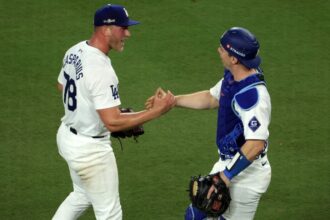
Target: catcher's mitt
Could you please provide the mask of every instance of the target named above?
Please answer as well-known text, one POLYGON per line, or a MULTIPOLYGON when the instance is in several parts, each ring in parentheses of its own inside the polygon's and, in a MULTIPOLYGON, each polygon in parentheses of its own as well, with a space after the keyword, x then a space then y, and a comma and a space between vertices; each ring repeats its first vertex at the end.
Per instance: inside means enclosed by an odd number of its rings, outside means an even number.
MULTIPOLYGON (((137 141, 137 137, 144 134, 144 130, 142 125, 140 125, 133 128, 126 130, 114 132, 111 133, 111 136, 118 139, 120 142, 120 138, 124 138, 129 137, 129 138, 133 137, 135 141, 137 141)), ((134 112, 132 108, 120 108, 120 111, 124 113, 134 112)))
POLYGON ((189 194, 192 205, 206 213, 208 217, 218 217, 226 211, 229 206, 231 199, 230 193, 228 188, 224 182, 219 176, 218 174, 204 176, 192 177, 190 183, 189 190, 189 194), (215 190, 211 193, 210 198, 207 198, 208 193, 212 185, 215 187, 215 190))

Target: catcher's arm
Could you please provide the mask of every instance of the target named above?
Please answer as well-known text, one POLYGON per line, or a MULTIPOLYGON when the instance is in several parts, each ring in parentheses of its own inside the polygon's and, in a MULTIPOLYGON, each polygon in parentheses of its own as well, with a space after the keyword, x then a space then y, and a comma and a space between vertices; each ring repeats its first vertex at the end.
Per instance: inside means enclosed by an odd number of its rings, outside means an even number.
POLYGON ((265 145, 265 141, 263 140, 247 140, 245 144, 242 146, 241 150, 242 152, 248 160, 252 162, 264 149, 265 145))
POLYGON ((229 164, 226 166, 225 170, 219 173, 220 178, 225 182, 228 187, 232 178, 233 178, 249 166, 257 157, 263 150, 265 145, 265 141, 263 140, 247 140, 245 144, 242 147, 240 151, 236 153, 236 154, 229 164))
MULTIPOLYGON (((249 166, 257 157, 263 150, 264 149, 265 141, 261 140, 247 140, 245 144, 242 146, 241 151, 237 152, 233 159, 231 161, 226 167, 224 171, 214 174, 213 181, 215 184, 219 181, 216 177, 220 177, 226 185, 228 187, 230 184, 232 178, 233 178, 249 166)), ((216 189, 215 185, 212 185, 209 190, 207 194, 207 198, 209 199, 216 189)))
MULTIPOLYGON (((181 107, 193 109, 211 109, 215 108, 219 106, 219 101, 212 96, 209 91, 210 90, 204 90, 206 91, 202 91, 194 93, 182 95, 179 95, 175 96, 175 106, 177 107, 181 107)), ((155 96, 151 96, 145 103, 145 107, 146 109, 150 109, 153 107, 153 103, 155 96)), ((163 93, 158 94, 163 96, 163 93)))
POLYGON ((217 99, 216 99, 211 95, 209 90, 204 90, 206 91, 202 91, 194 93, 182 95, 175 96, 176 101, 176 105, 177 107, 181 107, 193 109, 211 109, 215 108, 219 106, 219 103, 217 99))

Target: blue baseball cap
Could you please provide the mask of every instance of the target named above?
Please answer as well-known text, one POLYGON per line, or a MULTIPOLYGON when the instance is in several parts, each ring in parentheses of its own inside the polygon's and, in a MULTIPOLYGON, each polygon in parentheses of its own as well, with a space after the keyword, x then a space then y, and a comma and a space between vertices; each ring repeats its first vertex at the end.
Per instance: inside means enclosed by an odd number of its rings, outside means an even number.
POLYGON ((220 39, 220 43, 225 50, 231 55, 235 57, 245 66, 249 68, 258 68, 261 62, 261 58, 258 55, 259 47, 259 43, 254 35, 248 30, 244 28, 238 27, 232 27, 223 34, 220 39))
POLYGON ((127 27, 133 25, 139 24, 140 22, 129 19, 129 16, 127 11, 124 7, 119 5, 108 4, 96 10, 94 17, 94 26, 113 25, 124 27, 127 27))

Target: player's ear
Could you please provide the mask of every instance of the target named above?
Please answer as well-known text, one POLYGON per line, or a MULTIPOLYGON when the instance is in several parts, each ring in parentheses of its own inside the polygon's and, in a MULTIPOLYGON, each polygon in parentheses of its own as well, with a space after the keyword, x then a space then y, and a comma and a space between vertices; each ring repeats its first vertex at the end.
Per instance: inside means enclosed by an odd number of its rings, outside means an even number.
POLYGON ((106 36, 111 36, 112 34, 112 26, 108 26, 104 25, 103 27, 102 25, 102 30, 101 30, 103 35, 106 36))
POLYGON ((236 57, 232 56, 231 57, 231 63, 234 64, 238 64, 239 62, 239 61, 236 57))

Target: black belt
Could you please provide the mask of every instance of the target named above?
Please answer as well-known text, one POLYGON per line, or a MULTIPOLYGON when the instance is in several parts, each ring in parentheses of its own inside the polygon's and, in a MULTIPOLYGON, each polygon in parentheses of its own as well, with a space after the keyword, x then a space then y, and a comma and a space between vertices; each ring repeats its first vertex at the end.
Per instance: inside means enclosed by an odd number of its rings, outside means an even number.
MULTIPOLYGON (((71 127, 69 128, 72 133, 76 135, 78 134, 77 130, 74 128, 71 127)), ((105 135, 101 136, 92 136, 92 138, 103 138, 107 136, 105 135)))

